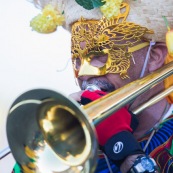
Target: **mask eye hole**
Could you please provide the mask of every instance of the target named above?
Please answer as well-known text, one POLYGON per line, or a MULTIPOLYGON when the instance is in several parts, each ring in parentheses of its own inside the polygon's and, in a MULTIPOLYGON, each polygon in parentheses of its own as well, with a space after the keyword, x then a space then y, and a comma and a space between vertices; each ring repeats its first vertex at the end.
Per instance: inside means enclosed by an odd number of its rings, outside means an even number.
POLYGON ((81 59, 79 58, 75 58, 73 61, 73 65, 75 69, 75 70, 79 70, 81 65, 81 59))
POLYGON ((99 67, 103 67, 106 63, 108 59, 108 54, 104 54, 104 55, 93 56, 93 58, 92 58, 90 63, 92 66, 99 67))

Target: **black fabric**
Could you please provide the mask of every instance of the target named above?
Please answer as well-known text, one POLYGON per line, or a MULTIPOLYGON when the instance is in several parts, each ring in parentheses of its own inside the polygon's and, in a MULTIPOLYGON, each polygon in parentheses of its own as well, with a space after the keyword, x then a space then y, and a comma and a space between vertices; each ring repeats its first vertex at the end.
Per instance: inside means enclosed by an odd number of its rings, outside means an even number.
POLYGON ((135 131, 138 126, 139 122, 139 121, 136 115, 134 114, 130 111, 129 112, 131 115, 131 122, 130 127, 132 128, 133 132, 135 131))
POLYGON ((105 153, 108 157, 109 158, 118 166, 122 165, 121 164, 127 156, 137 154, 144 154, 144 153, 141 147, 138 142, 134 137, 133 134, 127 131, 123 131, 119 133, 110 138, 107 142, 103 147, 103 149, 105 153))
POLYGON ((91 102, 92 102, 92 100, 88 98, 81 97, 81 102, 79 102, 83 105, 85 105, 91 102))

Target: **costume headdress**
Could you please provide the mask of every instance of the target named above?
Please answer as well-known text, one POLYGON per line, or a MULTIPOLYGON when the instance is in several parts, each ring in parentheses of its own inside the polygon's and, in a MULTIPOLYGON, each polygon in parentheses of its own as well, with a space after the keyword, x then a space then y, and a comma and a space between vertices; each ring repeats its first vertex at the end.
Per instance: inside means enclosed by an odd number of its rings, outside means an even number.
POLYGON ((173 59, 173 43, 170 43, 173 34, 168 28, 173 28, 173 12, 172 14, 173 4, 172 0, 139 0, 135 1, 131 0, 56 0, 52 1, 48 0, 39 0, 34 3, 43 8, 48 4, 52 4, 59 13, 57 14, 63 14, 64 18, 63 27, 71 32, 72 32, 72 52, 75 72, 77 76, 80 75, 90 75, 94 72, 94 75, 103 75, 107 73, 119 73, 122 78, 128 77, 127 71, 130 65, 129 59, 132 58, 132 53, 144 47, 149 45, 150 41, 161 42, 165 42, 166 34, 168 31, 170 41, 167 42, 169 53, 166 59, 166 63, 173 59), (97 58, 97 55, 104 57, 107 55, 107 63, 99 68, 92 65, 91 64, 92 59, 97 58), (165 25, 164 18, 169 22, 169 27, 165 25), (84 41, 84 47, 80 46, 84 41), (82 66, 83 66, 88 67, 83 70, 82 66), (78 62, 79 58, 81 62, 78 62), (78 66, 81 66, 79 69, 78 66))

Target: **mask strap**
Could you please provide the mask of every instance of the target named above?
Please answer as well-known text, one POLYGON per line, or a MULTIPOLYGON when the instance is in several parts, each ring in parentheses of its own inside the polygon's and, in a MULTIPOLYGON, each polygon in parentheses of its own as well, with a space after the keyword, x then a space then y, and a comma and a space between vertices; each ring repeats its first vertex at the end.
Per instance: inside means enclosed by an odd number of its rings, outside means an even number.
POLYGON ((156 44, 154 43, 156 42, 153 42, 151 41, 149 46, 145 60, 142 70, 140 76, 141 79, 144 75, 145 70, 150 56, 151 47, 156 44))

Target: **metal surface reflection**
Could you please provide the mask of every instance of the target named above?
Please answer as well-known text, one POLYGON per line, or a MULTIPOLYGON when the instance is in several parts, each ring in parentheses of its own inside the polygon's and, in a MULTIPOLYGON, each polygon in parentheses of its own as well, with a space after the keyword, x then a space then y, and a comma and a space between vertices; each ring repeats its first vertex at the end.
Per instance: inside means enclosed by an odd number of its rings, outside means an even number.
POLYGON ((76 102, 70 100, 61 94, 50 90, 42 89, 36 89, 23 94, 14 102, 9 112, 7 120, 7 135, 10 148, 13 155, 18 164, 20 165, 24 173, 87 173, 94 172, 96 166, 97 154, 97 142, 95 138, 95 133, 93 128, 87 120, 87 116, 82 116, 85 114, 76 102), (33 96, 31 100, 31 96, 33 96))

